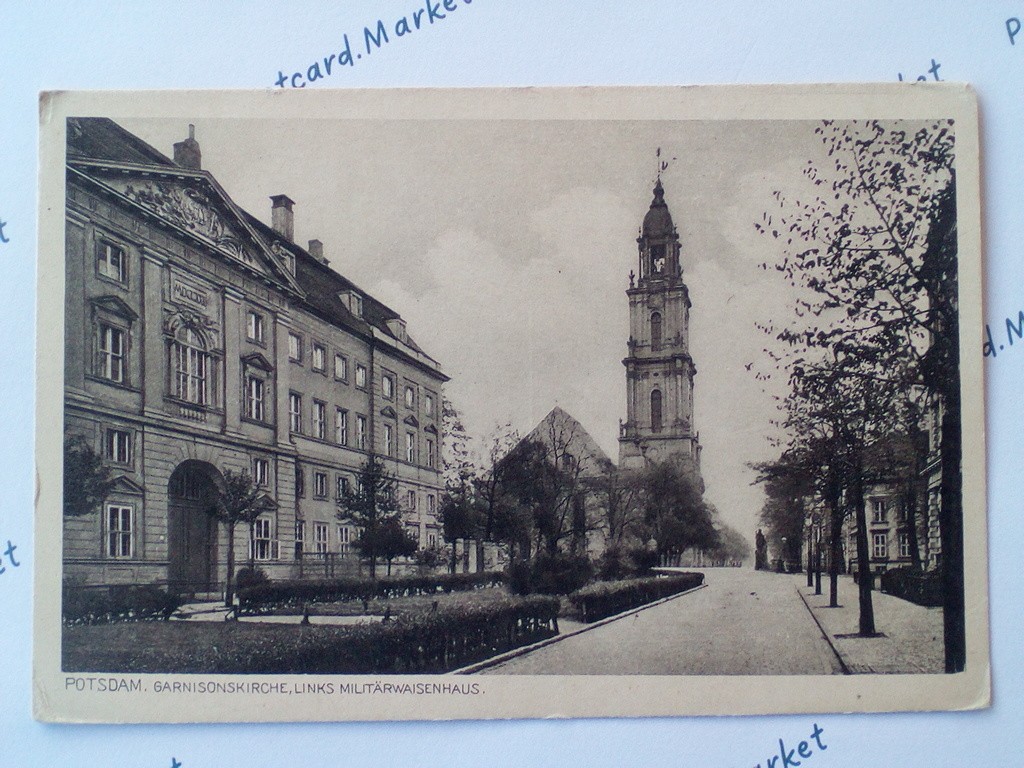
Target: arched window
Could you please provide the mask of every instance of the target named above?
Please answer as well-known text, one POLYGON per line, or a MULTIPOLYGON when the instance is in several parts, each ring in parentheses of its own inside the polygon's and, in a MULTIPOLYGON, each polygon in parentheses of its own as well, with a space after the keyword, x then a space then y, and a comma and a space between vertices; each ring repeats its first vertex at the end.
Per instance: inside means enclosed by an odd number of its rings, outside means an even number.
POLYGON ((653 432, 660 432, 662 428, 662 393, 657 388, 651 392, 651 427, 653 432))
POLYGON ((662 344, 662 318, 659 312, 654 312, 651 316, 651 347, 652 351, 660 351, 662 344))
POLYGON ((183 327, 177 333, 171 347, 171 363, 173 374, 173 395, 182 400, 199 405, 210 405, 210 373, 211 369, 210 356, 206 349, 206 343, 202 336, 192 328, 183 327))

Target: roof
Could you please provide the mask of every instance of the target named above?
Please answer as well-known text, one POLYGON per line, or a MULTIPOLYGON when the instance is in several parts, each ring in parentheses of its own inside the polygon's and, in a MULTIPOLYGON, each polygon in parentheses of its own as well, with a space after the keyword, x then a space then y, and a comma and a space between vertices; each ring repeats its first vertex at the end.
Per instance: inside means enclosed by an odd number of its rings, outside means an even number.
POLYGON ((661 237, 674 235, 675 230, 671 215, 664 200, 664 191, 659 177, 653 191, 654 196, 649 210, 644 218, 642 232, 644 237, 661 237))
POLYGON ((556 455, 569 454, 580 464, 582 474, 595 475, 599 473, 602 465, 611 464, 611 460, 577 419, 559 406, 555 406, 521 442, 536 440, 555 450, 556 455))

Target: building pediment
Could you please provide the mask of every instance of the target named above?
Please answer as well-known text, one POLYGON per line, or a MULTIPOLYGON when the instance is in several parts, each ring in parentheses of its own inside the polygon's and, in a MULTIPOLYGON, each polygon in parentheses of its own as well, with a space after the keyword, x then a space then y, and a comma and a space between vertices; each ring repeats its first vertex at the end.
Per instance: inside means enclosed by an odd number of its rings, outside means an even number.
POLYGON ((380 414, 387 418, 393 419, 397 419, 397 414, 394 409, 390 406, 386 406, 380 410, 380 414))
POLYGON ((91 299, 92 306, 133 322, 138 318, 137 313, 124 301, 116 296, 110 295, 106 295, 91 299))
POLYGON ((242 358, 243 365, 247 367, 261 370, 268 373, 273 371, 273 367, 266 357, 259 353, 253 353, 242 358))
POLYGON ((145 490, 130 478, 124 475, 120 475, 112 479, 114 484, 110 493, 114 493, 143 496, 145 490))
POLYGON ((418 428, 419 427, 419 423, 415 416, 409 415, 402 421, 407 425, 418 428))
POLYGON ((87 180, 107 194, 114 196, 166 227, 179 231, 200 244, 265 279, 292 293, 303 294, 286 264, 284 255, 274 250, 252 226, 210 174, 205 171, 98 161, 73 160, 68 162, 71 172, 87 180))
POLYGON ((432 434, 437 436, 438 431, 436 427, 431 423, 424 428, 424 432, 432 434))

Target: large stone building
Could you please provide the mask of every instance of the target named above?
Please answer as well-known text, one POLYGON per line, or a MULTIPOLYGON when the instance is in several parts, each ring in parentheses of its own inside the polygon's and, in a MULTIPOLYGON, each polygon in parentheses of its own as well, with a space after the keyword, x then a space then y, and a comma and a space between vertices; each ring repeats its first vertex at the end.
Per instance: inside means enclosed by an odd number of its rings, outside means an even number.
POLYGON ((407 530, 425 548, 440 544, 437 504, 443 486, 440 474, 442 370, 411 338, 400 315, 330 268, 317 239, 304 248, 293 242, 294 202, 284 195, 272 196, 271 227, 239 208, 201 163, 200 147, 193 135, 175 145, 173 161, 108 119, 85 118, 68 120, 67 169, 65 343, 65 426, 67 434, 84 437, 112 471, 117 483, 98 514, 65 519, 64 550, 65 578, 92 583, 166 583, 188 592, 216 592, 224 582, 226 534, 206 513, 225 470, 248 470, 273 504, 248 533, 236 537, 236 563, 252 556, 271 577, 327 574, 355 559, 350 551, 359 531, 337 516, 337 499, 372 452, 382 457, 399 486, 407 530))
POLYGON ((700 475, 700 444, 694 421, 694 398, 693 381, 696 371, 689 347, 689 313, 691 306, 688 289, 682 278, 679 236, 664 198, 664 191, 659 177, 653 190, 654 196, 637 238, 639 274, 631 273, 628 293, 630 312, 630 331, 627 357, 623 360, 627 378, 627 418, 620 426, 619 468, 640 469, 647 463, 672 459, 688 465, 698 479, 700 475))

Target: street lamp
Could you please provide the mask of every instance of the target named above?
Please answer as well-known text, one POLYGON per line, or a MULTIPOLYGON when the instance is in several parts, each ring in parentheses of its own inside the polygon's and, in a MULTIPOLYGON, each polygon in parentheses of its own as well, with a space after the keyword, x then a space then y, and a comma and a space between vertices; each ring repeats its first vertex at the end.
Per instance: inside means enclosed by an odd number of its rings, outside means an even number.
POLYGON ((787 537, 783 536, 781 539, 782 544, 780 562, 779 571, 784 573, 786 570, 786 547, 787 537))

